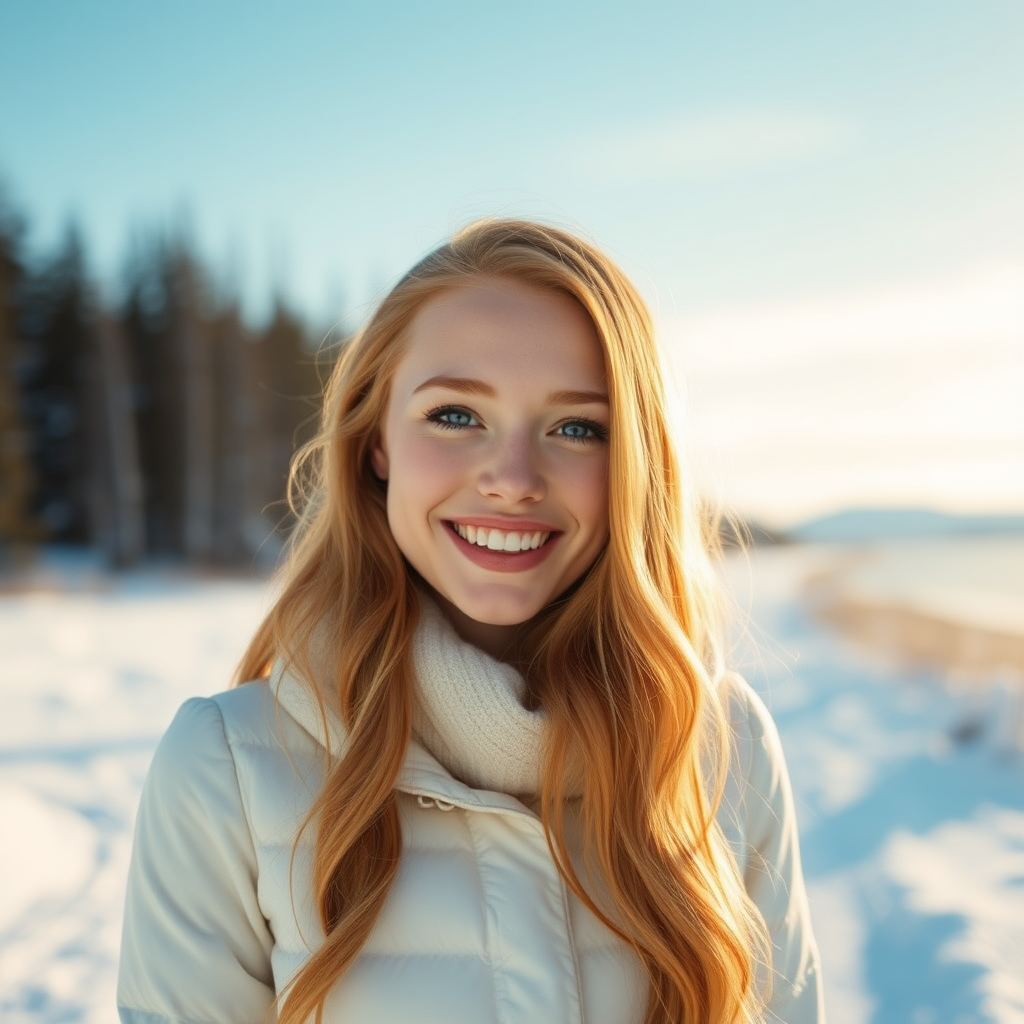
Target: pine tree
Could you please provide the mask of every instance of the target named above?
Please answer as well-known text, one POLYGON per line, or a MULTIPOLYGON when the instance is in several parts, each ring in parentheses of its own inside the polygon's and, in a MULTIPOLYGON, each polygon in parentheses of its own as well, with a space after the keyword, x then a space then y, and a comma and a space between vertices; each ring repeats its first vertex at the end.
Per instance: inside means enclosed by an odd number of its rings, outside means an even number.
POLYGON ((59 251, 32 280, 25 332, 26 361, 23 385, 32 437, 32 455, 36 479, 34 506, 50 540, 88 545, 92 538, 89 477, 92 470, 89 443, 93 433, 92 406, 89 396, 94 370, 90 362, 93 353, 94 299, 87 280, 84 250, 78 230, 72 223, 67 229, 59 251))
POLYGON ((96 388, 93 393, 95 404, 96 452, 91 483, 94 490, 95 528, 94 541, 104 549, 112 565, 123 567, 138 563, 145 554, 145 533, 142 472, 139 460, 133 377, 125 339, 119 322, 103 310, 98 316, 95 334, 97 366, 96 388))
POLYGON ((21 349, 20 326, 24 297, 26 273, 21 253, 24 225, 8 205, 6 197, 0 194, 0 559, 5 559, 5 551, 16 554, 38 539, 39 530, 29 511, 34 481, 30 458, 30 440, 22 409, 19 379, 21 349))
POLYGON ((290 521, 284 501, 289 466, 295 450, 312 437, 317 427, 326 368, 324 360, 317 357, 303 321, 279 296, 269 323, 261 335, 261 387, 267 403, 265 416, 270 435, 263 481, 263 499, 266 507, 280 510, 274 518, 281 529, 288 529, 290 521))

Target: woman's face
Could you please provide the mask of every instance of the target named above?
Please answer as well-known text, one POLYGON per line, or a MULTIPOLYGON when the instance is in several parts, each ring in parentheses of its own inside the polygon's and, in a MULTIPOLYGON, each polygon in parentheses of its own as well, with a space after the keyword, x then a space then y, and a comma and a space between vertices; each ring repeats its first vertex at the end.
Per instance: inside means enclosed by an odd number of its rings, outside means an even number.
POLYGON ((393 379, 381 432, 370 456, 375 473, 386 481, 389 526, 401 551, 435 593, 461 636, 496 655, 505 650, 518 627, 572 585, 593 563, 608 540, 608 434, 610 419, 603 351, 588 315, 565 294, 499 278, 483 278, 444 292, 427 303, 413 320, 393 379))

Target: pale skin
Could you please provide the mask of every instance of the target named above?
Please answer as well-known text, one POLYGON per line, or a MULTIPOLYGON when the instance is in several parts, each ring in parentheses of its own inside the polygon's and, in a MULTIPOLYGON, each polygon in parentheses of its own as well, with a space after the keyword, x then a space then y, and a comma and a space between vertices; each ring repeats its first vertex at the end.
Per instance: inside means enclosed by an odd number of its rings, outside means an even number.
POLYGON ((499 278, 480 278, 444 292, 427 303, 412 321, 391 386, 388 405, 370 460, 376 475, 387 482, 388 520, 398 546, 436 596, 443 611, 463 638, 498 658, 519 661, 531 655, 516 644, 519 628, 581 577, 600 554, 608 539, 608 434, 610 418, 603 350, 589 317, 574 299, 561 293, 499 278))

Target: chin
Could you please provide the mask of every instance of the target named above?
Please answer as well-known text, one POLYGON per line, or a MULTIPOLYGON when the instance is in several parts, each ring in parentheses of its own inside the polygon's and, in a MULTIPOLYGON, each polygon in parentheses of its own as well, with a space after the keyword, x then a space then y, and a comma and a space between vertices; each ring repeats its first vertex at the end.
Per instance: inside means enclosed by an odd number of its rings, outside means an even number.
POLYGON ((527 607, 503 605, 486 605, 467 603, 455 605, 464 616, 483 625, 498 626, 518 626, 532 619, 541 609, 532 604, 527 607))
POLYGON ((505 613, 497 612, 487 615, 478 613, 470 617, 481 624, 499 627, 503 626, 512 627, 523 625, 533 619, 539 610, 532 610, 528 613, 505 613))
POLYGON ((489 596, 471 593, 454 597, 450 595, 443 595, 444 601, 461 615, 470 620, 485 625, 499 627, 512 627, 522 625, 536 616, 545 606, 534 597, 524 595, 522 600, 506 595, 489 596))

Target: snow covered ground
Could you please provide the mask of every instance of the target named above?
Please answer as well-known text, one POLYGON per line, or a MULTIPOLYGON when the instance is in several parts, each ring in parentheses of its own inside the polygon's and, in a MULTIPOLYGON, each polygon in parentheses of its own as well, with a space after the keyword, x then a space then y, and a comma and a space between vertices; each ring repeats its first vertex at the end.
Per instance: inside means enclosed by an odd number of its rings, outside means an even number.
MULTIPOLYGON (((1022 712, 1023 688, 980 680, 953 686, 932 672, 908 672, 848 644, 812 621, 799 596, 803 579, 837 557, 834 548, 810 547, 756 551, 752 571, 735 561, 729 574, 752 623, 735 656, 774 711, 787 749, 802 824, 804 859, 824 961, 830 1024, 1019 1024, 1024 1021, 1024 752, 1013 723, 1022 712)), ((56 571, 52 587, 0 595, 0 828, 0 1019, 6 1024, 110 1021, 115 1018, 113 996, 122 896, 135 806, 152 748, 184 697, 222 689, 269 598, 266 584, 192 579, 154 572, 111 577, 56 571)))

